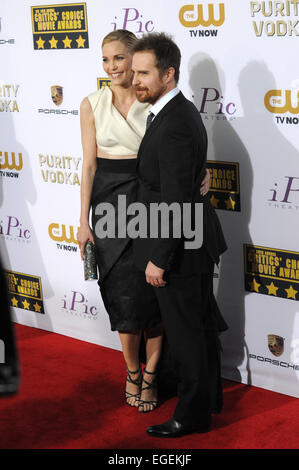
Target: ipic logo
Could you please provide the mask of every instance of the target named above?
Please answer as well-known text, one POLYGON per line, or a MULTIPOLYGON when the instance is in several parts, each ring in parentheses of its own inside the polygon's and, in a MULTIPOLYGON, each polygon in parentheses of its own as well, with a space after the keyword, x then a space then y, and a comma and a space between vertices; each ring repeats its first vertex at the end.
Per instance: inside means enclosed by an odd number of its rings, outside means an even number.
POLYGON ((74 227, 69 225, 68 229, 65 224, 51 223, 48 228, 48 233, 51 239, 57 242, 64 242, 68 245, 57 243, 57 249, 68 251, 77 251, 77 246, 71 246, 70 244, 78 245, 78 242, 74 234, 74 227))
POLYGON ((299 210, 299 177, 291 176, 285 176, 286 180, 282 182, 277 183, 276 181, 274 184, 274 188, 270 189, 271 193, 271 197, 268 201, 268 205, 275 208, 283 208, 294 209, 299 210))
POLYGON ((228 120, 236 119, 232 116, 236 113, 236 106, 234 102, 223 102, 224 98, 221 93, 217 88, 211 87, 205 87, 207 88, 202 88, 203 92, 198 104, 196 103, 200 113, 202 114, 205 119, 214 118, 220 119, 222 116, 222 119, 230 119, 228 120))
POLYGON ((25 229, 24 230, 23 225, 17 217, 13 216, 7 216, 7 220, 6 221, 0 220, 0 235, 2 235, 8 237, 14 237, 15 240, 24 241, 29 241, 31 237, 31 233, 29 229, 25 229))
POLYGON ((84 295, 84 294, 79 291, 71 291, 72 293, 70 297, 67 297, 67 295, 64 295, 64 299, 62 299, 62 308, 66 313, 70 313, 76 316, 84 316, 84 318, 96 319, 98 314, 96 306, 91 306, 88 304, 88 300, 84 295))
POLYGON ((4 341, 0 339, 0 363, 5 363, 5 345, 4 341))
MULTIPOLYGON (((222 26, 225 20, 225 6, 223 2, 219 4, 208 4, 204 10, 204 4, 190 5, 186 5, 182 6, 179 12, 179 18, 180 22, 184 27, 189 28, 196 28, 202 26, 205 28, 211 26, 219 27, 222 26)), ((213 36, 217 36, 218 30, 196 30, 192 29, 189 30, 191 38, 192 37, 213 36)))
MULTIPOLYGON (((299 90, 288 90, 272 89, 265 94, 264 101, 265 106, 268 111, 274 114, 282 114, 289 113, 293 115, 299 114, 299 90)), ((295 124, 299 123, 299 117, 286 117, 276 116, 277 123, 295 124)))
POLYGON ((132 8, 123 8, 121 13, 119 17, 115 15, 114 19, 115 21, 111 23, 113 26, 113 30, 120 29, 127 29, 131 31, 136 34, 151 33, 154 29, 154 25, 153 21, 148 19, 146 21, 138 9, 130 7, 132 8))

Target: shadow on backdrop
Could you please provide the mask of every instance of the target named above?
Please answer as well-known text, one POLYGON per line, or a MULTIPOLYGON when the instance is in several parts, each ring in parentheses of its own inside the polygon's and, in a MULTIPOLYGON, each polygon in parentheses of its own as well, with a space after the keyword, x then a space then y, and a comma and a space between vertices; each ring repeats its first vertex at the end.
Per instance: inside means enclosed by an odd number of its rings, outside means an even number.
MULTIPOLYGON (((28 205, 34 206, 38 200, 38 195, 32 173, 31 160, 32 158, 22 144, 18 141, 11 112, 3 112, 1 116, 0 137, 2 155, 1 160, 1 170, 5 173, 18 174, 18 177, 0 176, 0 204, 1 224, 0 247, 3 269, 40 277, 43 295, 43 299, 52 297, 54 292, 47 274, 47 268, 44 261, 46 254, 40 246, 39 232, 41 228, 38 220, 33 220, 28 205), (3 166, 5 152, 8 152, 8 164, 12 163, 12 152, 14 152, 16 163, 20 162, 18 154, 22 154, 22 166, 20 170, 5 168, 3 166), (24 234, 26 229, 30 231, 30 240, 25 239, 24 234)), ((26 315, 32 315, 34 322, 34 327, 53 331, 51 319, 47 312, 43 314, 26 309, 26 315)), ((22 308, 14 307, 20 312, 25 312, 22 308)), ((11 308, 12 318, 14 312, 11 308)))
POLYGON ((208 134, 208 160, 235 162, 239 162, 240 178, 241 212, 235 212, 231 210, 216 210, 220 220, 227 243, 228 249, 221 258, 218 287, 216 291, 217 302, 229 327, 227 331, 220 336, 223 347, 222 368, 222 373, 224 377, 241 382, 240 366, 246 361, 247 384, 252 383, 248 361, 248 353, 245 338, 245 298, 243 264, 243 243, 252 243, 248 227, 251 214, 251 196, 253 180, 253 174, 252 167, 248 153, 241 139, 235 129, 236 117, 233 128, 230 120, 224 119, 224 115, 218 114, 220 105, 215 102, 207 103, 204 109, 202 109, 202 100, 204 89, 213 88, 217 90, 220 97, 225 97, 225 77, 223 71, 219 69, 214 60, 207 54, 199 53, 192 56, 189 63, 189 82, 192 92, 195 106, 202 111, 201 115, 208 134))

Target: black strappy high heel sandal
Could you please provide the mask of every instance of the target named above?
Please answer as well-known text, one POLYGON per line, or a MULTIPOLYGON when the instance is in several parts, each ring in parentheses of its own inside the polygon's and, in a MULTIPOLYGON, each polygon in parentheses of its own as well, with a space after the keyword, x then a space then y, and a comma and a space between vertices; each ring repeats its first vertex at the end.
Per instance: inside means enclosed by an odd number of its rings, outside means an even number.
MULTIPOLYGON (((145 400, 139 399, 139 403, 138 408, 141 407, 145 408, 144 407, 145 403, 153 406, 153 409, 143 410, 138 410, 142 413, 150 412, 155 410, 157 408, 158 404, 158 400, 145 400)), ((146 383, 147 384, 146 386, 141 388, 141 392, 148 389, 157 388, 156 382, 155 378, 152 382, 149 382, 145 379, 143 374, 142 382, 146 383)), ((157 373, 155 372, 149 372, 145 369, 144 368, 144 373, 146 373, 150 375, 154 375, 157 373)))
MULTIPOLYGON (((126 364, 127 376, 126 381, 133 384, 137 386, 141 386, 142 380, 142 370, 139 364, 139 368, 135 371, 131 371, 129 370, 127 365, 126 364), (129 374, 137 374, 139 371, 139 374, 136 379, 132 379, 131 375, 129 374)), ((141 393, 141 391, 135 394, 125 391, 125 395, 127 404, 132 407, 136 407, 139 406, 139 401, 141 393), (135 398, 136 399, 134 404, 130 404, 127 400, 131 398, 135 398)))

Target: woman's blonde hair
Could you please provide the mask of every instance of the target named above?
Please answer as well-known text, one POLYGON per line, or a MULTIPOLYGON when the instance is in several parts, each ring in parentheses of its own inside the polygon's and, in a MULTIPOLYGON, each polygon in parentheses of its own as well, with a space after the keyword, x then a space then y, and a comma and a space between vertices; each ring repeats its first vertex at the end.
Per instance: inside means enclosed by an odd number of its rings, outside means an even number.
POLYGON ((122 29, 118 29, 107 34, 104 38, 102 42, 102 47, 106 44, 116 40, 121 41, 126 47, 130 52, 132 48, 137 40, 137 37, 131 32, 127 30, 122 29))

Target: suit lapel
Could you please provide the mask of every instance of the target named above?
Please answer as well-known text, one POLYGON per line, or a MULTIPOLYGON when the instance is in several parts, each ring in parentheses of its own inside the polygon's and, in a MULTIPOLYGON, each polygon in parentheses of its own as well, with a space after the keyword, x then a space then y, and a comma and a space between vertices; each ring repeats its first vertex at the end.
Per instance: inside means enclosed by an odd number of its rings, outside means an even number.
POLYGON ((141 142, 138 153, 136 165, 138 167, 144 146, 148 141, 150 137, 155 131, 159 126, 159 124, 162 120, 165 115, 169 112, 183 99, 184 99, 184 95, 180 92, 178 94, 167 103, 157 115, 149 127, 146 131, 144 136, 141 142))

